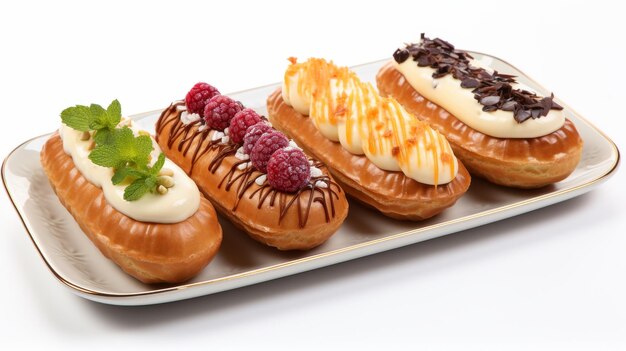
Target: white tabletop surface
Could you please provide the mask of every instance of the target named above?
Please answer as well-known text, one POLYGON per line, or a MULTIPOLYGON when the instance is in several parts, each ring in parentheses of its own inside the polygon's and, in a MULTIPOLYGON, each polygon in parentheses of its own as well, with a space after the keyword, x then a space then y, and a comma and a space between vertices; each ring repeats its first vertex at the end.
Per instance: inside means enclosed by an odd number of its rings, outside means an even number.
MULTIPOLYGON (((626 350, 626 173, 622 168, 611 180, 584 196, 511 219, 377 255, 254 286, 182 302, 134 308, 103 305, 78 298, 53 277, 36 252, 5 193, 0 194, 1 233, 0 242, 0 340, 49 349, 133 349, 188 346, 203 350, 242 349, 415 349, 559 349, 626 350)), ((333 58, 339 64, 352 65, 389 57, 399 44, 416 40, 422 32, 444 38, 462 48, 494 54, 518 66, 607 133, 624 152, 625 142, 626 21, 617 2, 588 1, 458 2, 435 1, 400 4, 387 0, 357 6, 319 0, 300 3, 261 1, 247 3, 159 2, 104 1, 96 5, 78 1, 4 2, 0 7, 0 99, 2 103, 0 153, 3 157, 24 140, 56 129, 60 110, 70 105, 121 100, 125 115, 157 109, 182 96, 196 81, 208 81, 226 93, 279 81, 289 56, 333 58)))

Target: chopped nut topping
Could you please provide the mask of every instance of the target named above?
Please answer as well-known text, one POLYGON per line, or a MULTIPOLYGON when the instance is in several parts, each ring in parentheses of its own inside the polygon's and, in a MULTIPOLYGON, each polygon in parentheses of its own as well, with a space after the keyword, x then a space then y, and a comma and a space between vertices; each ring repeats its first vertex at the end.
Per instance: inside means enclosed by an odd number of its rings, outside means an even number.
POLYGON ((175 183, 173 178, 170 176, 158 176, 157 179, 157 184, 161 185, 167 188, 169 188, 173 187, 175 183))
POLYGON ((172 177, 174 174, 173 170, 169 168, 164 168, 160 170, 158 174, 160 176, 168 176, 172 177))
POLYGON ((159 185, 157 188, 157 192, 162 195, 166 194, 168 191, 168 189, 162 185, 159 185))

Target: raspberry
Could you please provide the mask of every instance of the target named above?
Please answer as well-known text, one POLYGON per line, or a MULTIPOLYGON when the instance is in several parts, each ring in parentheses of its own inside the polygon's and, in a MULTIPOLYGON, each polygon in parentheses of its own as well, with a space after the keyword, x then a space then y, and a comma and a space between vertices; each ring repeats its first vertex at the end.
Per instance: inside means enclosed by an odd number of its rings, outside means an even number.
POLYGON ((200 116, 203 113, 205 106, 209 99, 216 95, 220 95, 220 92, 214 87, 206 83, 200 82, 195 84, 187 94, 185 99, 185 103, 188 111, 188 113, 198 113, 200 116))
POLYGON ((267 124, 261 122, 247 128, 244 138, 244 146, 243 144, 245 154, 250 154, 254 146, 258 140, 263 134, 272 130, 272 128, 267 124))
POLYGON ((242 110, 235 115, 230 122, 229 131, 229 135, 231 140, 235 143, 239 144, 243 142, 246 132, 249 127, 261 122, 261 118, 253 109, 247 108, 242 110))
POLYGON ((274 152, 267 164, 267 180, 271 187, 278 190, 286 192, 294 192, 302 188, 308 184, 311 178, 310 166, 307 157, 301 150, 291 147, 287 147, 274 152))
POLYGON ((285 135, 277 131, 270 131, 260 136, 250 153, 250 160, 255 168, 261 172, 266 173, 267 163, 274 152, 289 145, 289 141, 285 135))
POLYGON ((208 127, 214 130, 222 131, 229 126, 231 120, 238 112, 242 110, 242 104, 224 95, 218 95, 211 98, 206 104, 203 116, 208 127))

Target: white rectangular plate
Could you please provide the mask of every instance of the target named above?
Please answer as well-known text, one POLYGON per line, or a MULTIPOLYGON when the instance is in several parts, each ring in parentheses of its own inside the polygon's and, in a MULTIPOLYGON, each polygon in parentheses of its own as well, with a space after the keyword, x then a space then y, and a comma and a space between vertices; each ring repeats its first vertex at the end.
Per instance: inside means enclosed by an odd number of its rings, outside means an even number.
MULTIPOLYGON (((390 219, 351 200, 349 216, 341 228, 329 241, 317 248, 304 252, 281 252, 255 242, 244 233, 236 229, 226 220, 220 219, 224 232, 223 244, 217 256, 197 277, 187 283, 176 285, 145 285, 127 275, 112 262, 105 258, 82 232, 77 224, 61 204, 51 188, 39 160, 41 147, 49 135, 40 136, 25 142, 10 153, 3 163, 2 172, 3 183, 35 247, 52 273, 75 293, 85 298, 104 303, 122 305, 140 305, 161 303, 202 296, 302 272, 438 237, 527 212, 581 195, 606 180, 618 168, 619 152, 615 144, 600 131, 561 101, 557 100, 565 109, 566 116, 574 122, 585 143, 580 164, 568 178, 554 185, 535 190, 508 189, 474 178, 468 192, 452 207, 434 218, 421 222, 398 221, 390 219)), ((228 95, 265 115, 265 98, 280 85, 274 84, 228 95)), ((549 92, 511 65, 495 57, 473 52, 476 57, 500 72, 517 75, 520 81, 545 94, 549 92)), ((386 61, 380 61, 353 67, 362 79, 373 81, 378 70, 386 61)), ((153 130, 160 111, 131 116, 146 130, 153 130)))

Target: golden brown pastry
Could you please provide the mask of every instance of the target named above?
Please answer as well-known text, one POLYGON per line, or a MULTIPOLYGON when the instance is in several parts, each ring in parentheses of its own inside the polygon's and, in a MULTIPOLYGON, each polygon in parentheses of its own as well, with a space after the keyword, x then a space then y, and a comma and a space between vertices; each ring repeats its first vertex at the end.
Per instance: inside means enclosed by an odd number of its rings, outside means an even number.
POLYGON ((382 67, 377 76, 377 86, 382 95, 394 97, 410 112, 436 129, 448 139, 455 153, 473 175, 477 175, 497 184, 521 188, 536 188, 563 180, 576 168, 581 156, 583 143, 573 123, 562 115, 561 108, 548 97, 543 98, 516 84, 514 77, 476 67, 470 55, 439 39, 431 40, 423 37, 421 42, 396 51, 393 60, 382 67), (437 103, 449 105, 453 114, 429 99, 425 98, 425 94, 441 100, 437 103), (467 123, 475 123, 474 128, 467 123))
POLYGON ((300 64, 294 59, 290 59, 292 63, 285 75, 285 84, 268 97, 267 104, 269 119, 275 128, 289 135, 310 154, 326 164, 335 178, 349 195, 391 217, 399 219, 420 220, 434 216, 455 203, 457 199, 465 193, 470 183, 470 176, 461 163, 457 161, 444 138, 426 125, 412 117, 408 119, 405 111, 393 100, 380 98, 369 85, 363 83, 351 72, 320 59, 312 59, 300 64))
POLYGON ((222 234, 214 209, 206 199, 201 198, 199 209, 190 217, 178 223, 169 224, 144 222, 135 220, 118 211, 108 203, 101 188, 97 187, 87 180, 75 166, 72 158, 64 152, 63 143, 57 132, 45 144, 41 152, 41 162, 53 188, 59 199, 74 218, 85 233, 104 255, 113 261, 129 274, 145 283, 156 283, 161 282, 174 283, 186 281, 201 271, 212 259, 220 246, 222 234))
MULTIPOLYGON (((156 126, 157 140, 166 155, 186 171, 216 208, 234 224, 258 241, 281 250, 309 249, 324 243, 340 226, 348 214, 348 204, 343 191, 328 173, 324 165, 305 156, 297 146, 283 135, 269 127, 252 109, 245 109, 207 84, 198 82, 185 101, 175 102, 162 112, 156 126), (197 86, 204 92, 211 91, 211 97, 199 102, 189 100, 197 86), (205 104, 215 110, 213 115, 209 111, 205 114, 205 104), (201 118, 200 113, 209 117, 201 118)), ((208 96, 197 93, 200 100, 208 96)))

